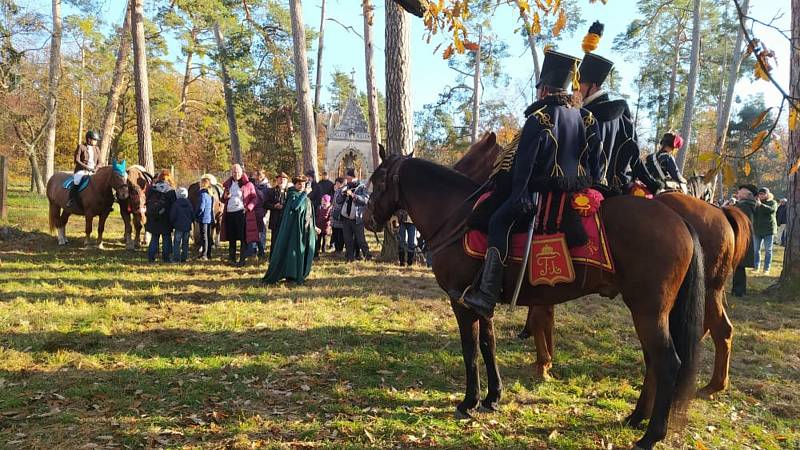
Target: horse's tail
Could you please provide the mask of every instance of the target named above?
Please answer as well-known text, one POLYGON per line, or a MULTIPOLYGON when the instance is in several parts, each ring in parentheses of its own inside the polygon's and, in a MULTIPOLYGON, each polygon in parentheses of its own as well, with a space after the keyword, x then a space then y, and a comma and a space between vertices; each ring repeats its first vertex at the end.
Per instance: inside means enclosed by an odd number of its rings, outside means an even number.
POLYGON ((701 343, 703 328, 705 297, 705 281, 703 252, 696 232, 690 224, 685 223, 692 237, 693 252, 689 268, 680 287, 676 302, 669 316, 670 332, 676 352, 681 362, 676 381, 673 399, 672 413, 682 422, 685 417, 685 413, 690 401, 695 395, 695 383, 699 368, 701 343))
POLYGON ((737 267, 744 259, 749 248, 751 233, 750 221, 746 214, 736 207, 728 206, 724 206, 722 210, 733 230, 735 238, 734 255, 733 254, 732 266, 737 267))

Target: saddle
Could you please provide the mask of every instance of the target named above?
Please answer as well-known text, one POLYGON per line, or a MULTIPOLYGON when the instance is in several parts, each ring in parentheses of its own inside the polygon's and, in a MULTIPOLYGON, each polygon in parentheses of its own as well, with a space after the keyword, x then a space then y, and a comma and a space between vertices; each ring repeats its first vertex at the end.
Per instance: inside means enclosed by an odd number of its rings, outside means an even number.
MULTIPOLYGON (((532 241, 528 241, 527 232, 513 232, 510 237, 509 248, 509 258, 516 263, 521 263, 527 246, 531 246, 528 264, 528 282, 533 286, 545 284, 551 286, 561 283, 569 283, 575 280, 575 264, 595 268, 608 273, 614 273, 615 269, 599 210, 603 197, 601 193, 593 189, 585 189, 575 193, 552 192, 543 195, 537 218, 537 224, 532 241), (561 227, 563 218, 572 213, 578 217, 577 223, 586 238, 582 242, 569 239, 561 227)), ((483 259, 488 246, 488 235, 481 230, 471 229, 464 236, 463 247, 466 254, 477 259, 483 259)), ((487 199, 490 193, 486 193, 477 201, 476 206, 487 199)))
MULTIPOLYGON (((90 179, 92 175, 88 174, 82 177, 80 185, 78 189, 79 192, 85 190, 89 183, 90 179)), ((70 175, 62 184, 62 188, 67 189, 71 189, 74 179, 74 175, 70 175)))

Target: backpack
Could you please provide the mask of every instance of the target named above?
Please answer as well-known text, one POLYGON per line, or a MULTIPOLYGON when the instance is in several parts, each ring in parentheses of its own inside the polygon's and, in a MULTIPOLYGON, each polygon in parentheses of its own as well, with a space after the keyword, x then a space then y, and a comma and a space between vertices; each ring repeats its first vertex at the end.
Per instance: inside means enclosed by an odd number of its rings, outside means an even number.
POLYGON ((145 203, 146 209, 146 217, 152 217, 162 216, 167 213, 168 201, 166 194, 156 190, 151 190, 150 194, 147 198, 145 203))

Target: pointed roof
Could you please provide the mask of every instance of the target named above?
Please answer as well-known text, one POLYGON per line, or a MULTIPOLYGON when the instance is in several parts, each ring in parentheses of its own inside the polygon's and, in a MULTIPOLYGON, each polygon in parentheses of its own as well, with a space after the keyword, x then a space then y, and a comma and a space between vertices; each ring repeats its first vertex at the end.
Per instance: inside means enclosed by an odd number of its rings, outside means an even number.
POLYGON ((355 133, 356 135, 369 133, 368 126, 364 115, 356 96, 355 95, 351 95, 344 110, 340 117, 339 121, 334 130, 334 134, 338 137, 343 133, 342 137, 347 138, 351 132, 355 133))

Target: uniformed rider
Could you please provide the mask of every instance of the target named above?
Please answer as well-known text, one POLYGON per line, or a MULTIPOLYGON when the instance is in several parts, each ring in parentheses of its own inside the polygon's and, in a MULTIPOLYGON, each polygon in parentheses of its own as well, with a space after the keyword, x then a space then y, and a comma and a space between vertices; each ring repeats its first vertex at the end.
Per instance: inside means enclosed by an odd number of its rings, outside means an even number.
POLYGON ((660 142, 660 147, 658 151, 648 156, 645 160, 644 166, 648 174, 653 178, 661 182, 666 190, 677 190, 686 192, 686 180, 682 175, 673 156, 674 151, 680 149, 683 143, 682 137, 676 133, 671 131, 664 134, 660 142))
POLYGON ((75 166, 72 184, 69 195, 69 200, 66 206, 71 207, 79 205, 79 187, 84 177, 93 174, 99 164, 100 150, 98 146, 100 137, 96 131, 90 130, 85 134, 85 143, 77 146, 74 156, 75 166))
POLYGON ((634 125, 628 104, 624 99, 611 100, 603 86, 613 69, 614 63, 610 60, 591 52, 595 50, 604 30, 604 25, 598 21, 594 21, 581 45, 586 53, 579 68, 580 92, 583 102, 583 107, 591 112, 597 120, 603 149, 602 154, 604 170, 601 182, 618 191, 626 191, 634 179, 639 179, 654 193, 661 188, 661 184, 648 175, 640 162, 640 150, 634 125))
POLYGON ((538 101, 529 106, 525 111, 526 121, 520 135, 510 168, 511 178, 511 194, 492 215, 488 227, 488 247, 477 288, 469 289, 464 296, 464 304, 482 316, 491 318, 496 303, 500 297, 503 281, 504 265, 508 256, 510 230, 516 221, 529 216, 536 208, 532 200, 532 193, 537 192, 541 193, 553 191, 572 192, 592 185, 601 177, 600 148, 597 125, 591 113, 581 108, 578 100, 569 93, 568 88, 577 89, 579 59, 571 56, 553 51, 546 51, 537 88, 538 101))

